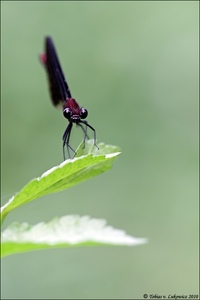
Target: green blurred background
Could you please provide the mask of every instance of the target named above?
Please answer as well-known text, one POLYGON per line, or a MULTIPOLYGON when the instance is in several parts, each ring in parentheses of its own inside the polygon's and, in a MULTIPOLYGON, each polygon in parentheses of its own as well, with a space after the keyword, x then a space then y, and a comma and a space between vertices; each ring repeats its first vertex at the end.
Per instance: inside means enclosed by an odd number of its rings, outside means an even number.
MULTIPOLYGON (((8 257, 2 260, 2 299, 62 299, 89 298, 142 299, 144 293, 165 295, 174 294, 197 294, 198 290, 198 5, 198 1, 158 1, 110 2, 2 1, 2 195, 4 203, 30 180, 40 175, 49 168, 62 162, 62 136, 68 121, 62 117, 62 111, 53 107, 49 97, 46 75, 38 59, 38 54, 43 51, 45 35, 53 37, 63 69, 75 99, 89 111, 88 122, 96 128, 98 141, 120 146, 123 151, 111 171, 64 192, 44 197, 17 209, 6 218, 4 228, 13 221, 28 222, 32 224, 68 214, 89 215, 96 218, 105 218, 112 226, 123 229, 130 235, 149 238, 149 244, 132 248, 123 247, 75 248, 33 252, 8 257)), ((74 128, 72 138, 72 144, 75 149, 82 139, 82 131, 74 128)))

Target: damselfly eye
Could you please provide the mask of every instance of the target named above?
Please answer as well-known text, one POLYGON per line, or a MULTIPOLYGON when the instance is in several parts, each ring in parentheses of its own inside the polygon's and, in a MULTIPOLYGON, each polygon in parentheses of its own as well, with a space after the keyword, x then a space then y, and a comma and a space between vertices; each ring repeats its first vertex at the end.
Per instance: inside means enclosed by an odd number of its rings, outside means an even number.
POLYGON ((85 108, 81 108, 80 114, 80 118, 83 119, 85 119, 87 117, 88 113, 88 112, 85 108))
POLYGON ((72 112, 70 108, 67 108, 63 110, 63 114, 65 118, 70 119, 72 115, 72 112))

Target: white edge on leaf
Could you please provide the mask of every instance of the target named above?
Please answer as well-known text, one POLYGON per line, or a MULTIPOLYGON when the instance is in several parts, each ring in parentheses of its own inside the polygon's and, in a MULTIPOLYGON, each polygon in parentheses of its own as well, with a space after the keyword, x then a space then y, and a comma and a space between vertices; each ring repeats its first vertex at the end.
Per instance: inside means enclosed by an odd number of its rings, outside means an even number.
MULTIPOLYGON (((90 154, 82 156, 76 158, 76 156, 73 160, 69 159, 66 160, 59 165, 54 167, 53 167, 45 172, 39 177, 38 177, 35 179, 39 181, 43 178, 47 176, 51 173, 55 171, 56 169, 61 168, 65 165, 84 158, 85 157, 89 155, 92 155, 90 154)), ((116 153, 104 154, 105 158, 111 158, 116 156, 120 154, 122 152, 114 152, 116 153)))
POLYGON ((8 201, 5 205, 0 208, 1 214, 3 210, 9 205, 10 205, 11 201, 12 203, 15 197, 15 195, 13 195, 8 201))
POLYGON ((13 242, 19 244, 21 243, 46 244, 50 246, 69 244, 74 245, 84 243, 91 242, 110 245, 133 246, 147 243, 148 239, 144 238, 138 238, 131 236, 127 235, 125 231, 118 229, 116 229, 111 226, 107 225, 106 221, 102 219, 92 219, 88 216, 82 216, 82 217, 75 215, 64 216, 58 219, 55 219, 48 223, 42 222, 32 226, 27 223, 20 224, 16 223, 11 224, 8 228, 3 231, 2 236, 2 243, 13 242))
POLYGON ((47 176, 51 173, 55 171, 56 169, 61 168, 65 165, 71 163, 72 161, 68 159, 69 160, 66 160, 59 165, 53 167, 45 172, 39 177, 35 178, 39 181, 43 178, 47 176))
POLYGON ((116 152, 114 153, 106 154, 105 157, 107 158, 111 158, 116 156, 122 153, 120 152, 116 152))

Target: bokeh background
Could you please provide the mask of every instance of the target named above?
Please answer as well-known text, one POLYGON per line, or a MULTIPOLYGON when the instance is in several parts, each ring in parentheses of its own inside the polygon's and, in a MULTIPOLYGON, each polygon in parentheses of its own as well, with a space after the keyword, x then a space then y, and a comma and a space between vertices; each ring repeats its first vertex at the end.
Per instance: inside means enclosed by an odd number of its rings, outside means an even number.
MULTIPOLYGON (((2 204, 34 177, 40 176, 46 170, 62 162, 62 136, 68 121, 62 117, 62 111, 53 107, 49 97, 46 75, 37 57, 43 51, 45 35, 53 37, 63 69, 74 97, 89 111, 88 121, 97 131, 98 141, 120 146, 122 151, 112 170, 102 175, 69 190, 38 199, 17 209, 7 217, 3 228, 15 221, 34 224, 68 214, 77 214, 106 219, 110 225, 125 230, 129 235, 149 238, 148 244, 135 247, 108 247, 63 249, 33 252, 6 257, 2 262, 2 299, 9 299, 91 299, 143 299, 143 294, 174 295, 198 294, 198 62, 198 1, 143 1, 123 2, 79 1, 75 2, 55 1, 2 1, 2 27, 1 31, 2 69, 2 204)), ((72 138, 72 144, 75 149, 82 139, 82 131, 74 128, 72 138)))

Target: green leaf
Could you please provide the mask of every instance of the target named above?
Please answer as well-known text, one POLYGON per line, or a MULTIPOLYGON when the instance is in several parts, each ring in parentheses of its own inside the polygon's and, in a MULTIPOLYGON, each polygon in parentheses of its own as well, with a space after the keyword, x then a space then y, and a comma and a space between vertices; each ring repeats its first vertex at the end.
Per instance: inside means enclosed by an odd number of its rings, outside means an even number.
POLYGON ((73 216, 66 216, 55 219, 48 223, 43 222, 32 226, 27 223, 21 223, 23 224, 15 223, 11 224, 8 228, 3 231, 2 236, 1 257, 17 253, 30 251, 65 247, 86 246, 111 245, 120 246, 131 246, 140 245, 146 243, 148 239, 142 238, 137 238, 129 236, 123 231, 107 225, 105 220, 97 219, 91 219, 90 217, 86 216, 81 217, 72 215, 73 216))
POLYGON ((106 145, 103 143, 98 144, 99 150, 94 146, 93 140, 88 140, 84 149, 83 148, 83 142, 77 150, 77 156, 73 159, 69 159, 63 162, 59 165, 52 168, 44 173, 39 177, 32 180, 18 193, 11 198, 1 209, 1 220, 4 220, 5 216, 14 209, 24 204, 42 196, 53 193, 65 190, 66 189, 100 174, 110 169, 112 165, 113 160, 120 154, 118 147, 109 145, 106 145))

